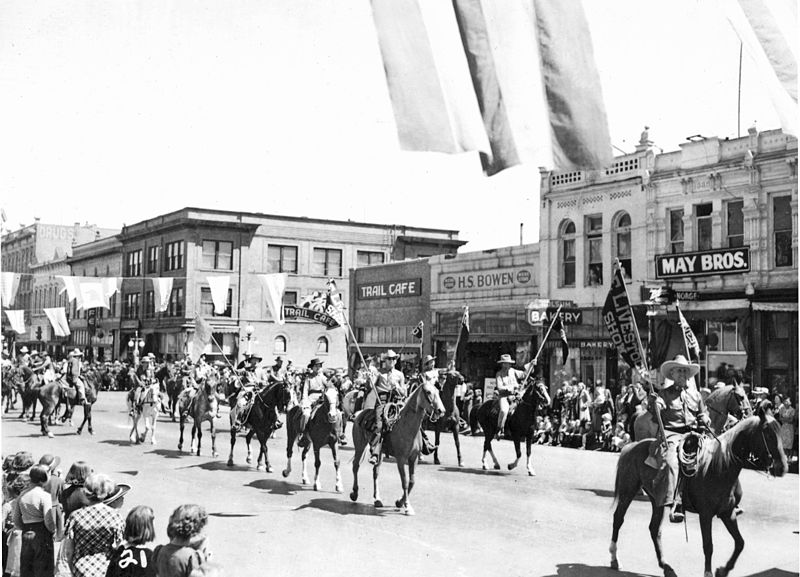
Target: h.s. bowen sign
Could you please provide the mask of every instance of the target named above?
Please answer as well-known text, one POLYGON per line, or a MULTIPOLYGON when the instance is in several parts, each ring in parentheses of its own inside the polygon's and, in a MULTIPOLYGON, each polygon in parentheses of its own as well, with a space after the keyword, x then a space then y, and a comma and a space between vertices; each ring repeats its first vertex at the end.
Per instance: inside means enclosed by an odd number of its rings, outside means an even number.
POLYGON ((455 274, 447 274, 439 276, 439 287, 442 292, 448 292, 522 287, 529 286, 533 279, 532 267, 522 267, 520 268, 509 268, 482 270, 455 274))
POLYGON ((738 273, 750 271, 749 247, 739 247, 741 248, 715 250, 700 252, 660 255, 656 255, 656 278, 661 279, 738 273))

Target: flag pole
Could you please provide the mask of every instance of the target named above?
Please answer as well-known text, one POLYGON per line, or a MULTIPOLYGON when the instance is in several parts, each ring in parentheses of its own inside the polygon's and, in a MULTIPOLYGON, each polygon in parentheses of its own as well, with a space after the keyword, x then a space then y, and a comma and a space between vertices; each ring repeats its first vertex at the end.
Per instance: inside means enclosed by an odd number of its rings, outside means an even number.
MULTIPOLYGON (((458 334, 454 351, 451 361, 454 369, 455 367, 455 363, 460 342, 461 332, 461 326, 463 325, 464 313, 462 311, 462 317, 461 322, 459 325, 458 334)), ((465 311, 469 305, 464 305, 464 309, 465 311)))
POLYGON ((540 354, 547 340, 557 318, 559 318, 559 314, 563 307, 563 304, 558 307, 556 312, 553 316, 547 331, 544 336, 537 352, 535 356, 532 360, 528 369, 527 369, 523 383, 526 382, 530 375, 538 360, 540 354))
POLYGON ((678 323, 680 327, 683 340, 685 346, 686 356, 687 360, 691 360, 691 357, 688 343, 686 339, 686 334, 684 330, 683 325, 680 318, 682 315, 679 304, 679 302, 676 298, 676 304, 675 302, 676 309, 679 315, 678 323))
POLYGON ((367 370, 367 381, 369 382, 371 390, 375 394, 376 400, 376 405, 381 403, 377 393, 374 382, 369 373, 366 362, 357 340, 348 319, 346 315, 342 314, 342 319, 349 332, 349 333, 352 338, 355 345, 364 370, 367 370))

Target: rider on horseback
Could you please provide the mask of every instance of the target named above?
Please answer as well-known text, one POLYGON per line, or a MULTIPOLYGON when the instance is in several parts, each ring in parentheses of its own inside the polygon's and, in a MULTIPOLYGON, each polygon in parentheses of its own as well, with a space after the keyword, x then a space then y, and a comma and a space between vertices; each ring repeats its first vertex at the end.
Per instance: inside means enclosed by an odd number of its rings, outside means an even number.
POLYGON ((68 356, 69 358, 66 371, 66 379, 68 384, 76 389, 76 404, 84 405, 86 400, 84 384, 81 378, 82 361, 83 353, 76 347, 68 356))
POLYGON ((229 404, 234 415, 233 424, 234 429, 238 431, 243 427, 251 408, 254 397, 254 389, 260 389, 267 381, 270 374, 258 365, 264 359, 259 355, 254 353, 247 356, 237 367, 238 377, 233 380, 236 391, 229 397, 229 404))
POLYGON ((502 354, 497 364, 501 365, 500 369, 496 374, 496 391, 499 398, 498 430, 496 434, 497 439, 503 438, 505 430, 505 425, 510 409, 509 397, 515 394, 523 383, 525 376, 525 372, 512 368, 515 363, 510 354, 502 354))
POLYGON ((46 383, 55 380, 55 371, 54 366, 48 352, 44 350, 33 362, 31 367, 34 373, 41 375, 46 383))
POLYGON ((377 464, 381 451, 384 422, 384 405, 393 400, 393 394, 403 399, 407 394, 405 378, 402 372, 394 368, 398 356, 391 348, 381 357, 381 367, 374 381, 375 393, 368 393, 368 398, 365 404, 365 408, 375 408, 375 431, 370 442, 370 464, 377 464), (377 399, 373 398, 377 392, 377 399))
POLYGON ((304 381, 300 402, 302 407, 302 413, 300 425, 301 436, 298 443, 299 447, 305 447, 309 444, 309 439, 306 433, 306 429, 312 415, 312 411, 321 405, 324 393, 328 386, 332 386, 328 378, 321 371, 323 361, 315 357, 309 362, 307 375, 304 381))
POLYGON ((684 522, 684 514, 681 496, 682 477, 679 476, 677 450, 686 433, 692 431, 698 423, 706 427, 711 423, 703 400, 696 388, 689 385, 689 381, 700 371, 699 364, 690 363, 683 355, 677 355, 675 359, 661 364, 660 371, 666 381, 660 386, 656 386, 658 393, 650 404, 649 411, 654 412, 656 405, 660 411, 667 444, 666 453, 663 449, 663 442, 651 443, 651 452, 644 464, 660 471, 656 478, 659 488, 661 506, 671 506, 670 521, 676 523, 684 522))

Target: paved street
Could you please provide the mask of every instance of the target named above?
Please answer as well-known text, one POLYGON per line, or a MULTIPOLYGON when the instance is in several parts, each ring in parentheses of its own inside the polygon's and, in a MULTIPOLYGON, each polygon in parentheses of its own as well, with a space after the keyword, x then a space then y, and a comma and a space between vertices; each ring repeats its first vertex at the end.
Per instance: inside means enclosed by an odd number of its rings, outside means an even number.
MULTIPOLYGON (((297 453, 292 476, 284 481, 280 472, 286 464, 285 440, 281 434, 268 445, 275 473, 266 474, 246 465, 244 438, 237 440, 235 468, 226 467, 229 443, 226 408, 217 438, 218 457, 212 459, 209 434, 204 433, 202 457, 177 452, 178 426, 162 416, 157 431, 158 445, 129 445, 124 393, 105 393, 94 407, 95 434, 78 436, 69 426, 56 427, 53 440, 39 436, 38 426, 7 417, 2 420, 3 454, 27 448, 37 457, 48 451, 61 456, 64 470, 75 460, 86 459, 97 469, 133 486, 123 508, 145 503, 155 508, 158 542, 166 542, 165 523, 173 507, 190 501, 205 505, 211 516, 208 531, 214 556, 229 576, 282 575, 443 575, 454 576, 525 575, 549 577, 660 575, 647 530, 650 508, 648 501, 634 502, 627 516, 619 544, 620 572, 608 570, 613 480, 617 455, 551 447, 535 447, 536 478, 527 477, 523 466, 512 472, 480 470, 481 438, 461 438, 467 468, 457 469, 452 439, 443 439, 442 466, 421 465, 412 499, 417 515, 409 518, 391 507, 376 510, 372 505, 371 468, 360 470, 360 502, 352 503, 347 496, 352 485, 351 447, 340 452, 345 493, 335 494, 331 453, 323 452, 322 492, 301 484, 297 453)), ((776 480, 751 471, 742 472, 745 514, 739 522, 747 544, 733 575, 751 577, 798 575, 798 476, 790 475, 776 480)), ((679 575, 702 575, 703 559, 698 517, 689 515, 687 544, 683 526, 663 525, 665 555, 679 575)), ((387 505, 399 497, 399 479, 394 463, 386 463, 381 471, 382 495, 387 505)), ((715 522, 715 567, 724 563, 733 545, 721 523, 715 522)), ((505 441, 495 450, 503 465, 511 460, 514 447, 505 441)), ((309 459, 309 475, 313 476, 313 459, 309 459)))

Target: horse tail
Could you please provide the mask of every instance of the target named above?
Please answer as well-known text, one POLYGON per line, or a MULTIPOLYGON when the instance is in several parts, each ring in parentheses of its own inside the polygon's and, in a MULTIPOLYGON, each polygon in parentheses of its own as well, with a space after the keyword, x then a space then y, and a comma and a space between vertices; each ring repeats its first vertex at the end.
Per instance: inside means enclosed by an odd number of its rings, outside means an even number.
POLYGON ((617 464, 613 498, 611 506, 613 509, 617 504, 621 497, 633 497, 638 493, 642 485, 642 480, 638 460, 642 461, 641 466, 644 467, 644 460, 647 456, 649 448, 650 441, 631 442, 621 450, 617 464))

